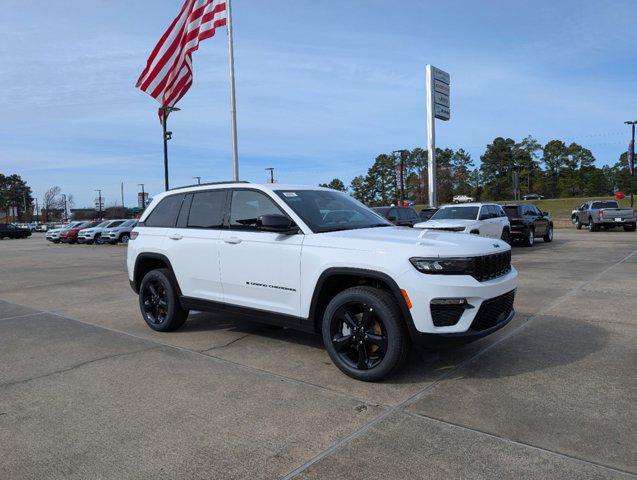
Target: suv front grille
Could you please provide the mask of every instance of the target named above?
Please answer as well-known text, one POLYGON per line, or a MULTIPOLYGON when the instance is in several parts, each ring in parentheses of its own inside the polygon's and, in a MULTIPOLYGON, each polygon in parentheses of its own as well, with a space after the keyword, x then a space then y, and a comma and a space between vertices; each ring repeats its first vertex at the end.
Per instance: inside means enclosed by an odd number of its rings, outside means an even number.
POLYGON ((479 331, 491 328, 508 318, 513 309, 515 294, 515 290, 491 299, 483 301, 471 325, 471 329, 479 331))
POLYGON ((474 267, 472 276, 481 282, 497 278, 506 274, 511 271, 511 250, 499 253, 483 256, 475 257, 474 262, 474 267))

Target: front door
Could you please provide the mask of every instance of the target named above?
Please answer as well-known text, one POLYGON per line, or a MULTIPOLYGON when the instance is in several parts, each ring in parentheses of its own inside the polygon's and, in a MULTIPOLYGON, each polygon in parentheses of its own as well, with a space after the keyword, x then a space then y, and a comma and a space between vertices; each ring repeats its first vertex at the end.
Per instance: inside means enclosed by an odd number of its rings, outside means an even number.
POLYGON ((257 228, 257 220, 261 215, 272 214, 286 214, 267 195, 260 191, 248 189, 234 189, 231 193, 227 228, 221 231, 220 242, 220 269, 225 303, 298 317, 300 313, 300 263, 303 234, 288 235, 262 231, 257 228))

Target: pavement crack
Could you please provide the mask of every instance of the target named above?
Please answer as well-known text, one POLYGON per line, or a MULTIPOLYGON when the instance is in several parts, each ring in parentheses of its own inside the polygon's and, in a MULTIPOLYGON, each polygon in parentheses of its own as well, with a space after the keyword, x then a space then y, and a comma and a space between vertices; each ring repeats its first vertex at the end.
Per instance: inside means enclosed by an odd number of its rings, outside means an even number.
POLYGON ((204 350, 198 351, 198 353, 205 354, 210 351, 219 349, 227 347, 249 336, 250 336, 250 334, 246 334, 230 341, 225 344, 209 348, 204 350))
POLYGON ((29 378, 4 383, 0 383, 0 388, 22 384, 56 375, 59 374, 68 372, 85 366, 105 360, 131 355, 144 352, 151 350, 161 348, 158 345, 138 350, 110 355, 105 356, 89 360, 64 368, 56 370, 55 371, 29 378))
POLYGON ((534 449, 571 460, 595 466, 599 468, 607 469, 618 473, 622 473, 634 475, 634 472, 624 470, 608 465, 588 460, 539 446, 516 440, 478 429, 440 419, 420 413, 403 410, 405 411, 401 412, 405 415, 434 422, 443 424, 447 426, 462 430, 468 431, 493 438, 502 441, 527 448, 534 449))

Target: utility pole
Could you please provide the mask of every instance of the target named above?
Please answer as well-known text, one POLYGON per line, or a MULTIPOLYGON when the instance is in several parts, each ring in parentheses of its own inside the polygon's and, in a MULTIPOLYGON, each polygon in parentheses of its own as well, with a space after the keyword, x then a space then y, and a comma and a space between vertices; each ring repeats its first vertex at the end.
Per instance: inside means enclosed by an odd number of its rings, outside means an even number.
POLYGON ((121 184, 121 195, 122 207, 125 208, 124 199, 124 185, 122 181, 121 184))
POLYGON ((164 106, 159 109, 162 115, 163 140, 164 152, 164 166, 165 188, 166 191, 169 190, 168 158, 168 142, 172 137, 172 132, 167 130, 167 121, 168 113, 177 111, 181 111, 179 108, 167 106, 164 106))
POLYGON ((144 185, 145 184, 141 183, 137 185, 140 186, 141 186, 142 192, 142 208, 141 206, 142 212, 145 210, 145 196, 144 185))
POLYGON ((405 197, 404 194, 404 171, 405 169, 403 153, 409 152, 403 148, 402 150, 398 150, 392 151, 392 155, 399 154, 399 166, 400 170, 399 177, 400 199, 400 206, 403 206, 405 197))
POLYGON ((635 174, 634 157, 635 131, 635 124, 637 124, 637 120, 633 121, 627 121, 623 123, 631 125, 632 134, 628 149, 627 155, 627 159, 630 175, 630 207, 634 209, 634 178, 635 174))
POLYGON ((36 221, 40 222, 39 214, 39 210, 38 199, 36 198, 34 198, 35 202, 35 209, 36 221))
POLYGON ((192 178, 197 180, 197 184, 200 185, 201 183, 201 176, 196 176, 192 178))
POLYGON ((67 198, 66 194, 62 194, 64 205, 64 220, 66 221, 68 220, 67 209, 67 198))
POLYGON ((274 182, 274 174, 273 176, 274 168, 272 167, 267 167, 269 168, 265 168, 265 170, 270 172, 270 183, 273 184, 274 182))
POLYGON ((99 218, 101 221, 102 217, 102 204, 101 189, 97 189, 94 191, 98 191, 98 200, 99 218))

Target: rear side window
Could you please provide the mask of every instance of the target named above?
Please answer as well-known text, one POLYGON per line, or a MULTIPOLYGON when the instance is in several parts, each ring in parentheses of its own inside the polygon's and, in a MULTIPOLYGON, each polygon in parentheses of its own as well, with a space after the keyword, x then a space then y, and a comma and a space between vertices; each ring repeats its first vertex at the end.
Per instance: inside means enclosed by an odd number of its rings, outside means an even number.
POLYGON ((398 209, 398 216, 399 220, 409 220, 410 218, 408 209, 404 208, 400 209, 398 209))
POLYGON ((593 203, 591 207, 593 209, 616 208, 620 208, 617 202, 613 201, 601 201, 599 202, 593 202, 593 203))
POLYGON ((177 216, 179 212, 184 195, 182 194, 177 194, 166 197, 160 201, 160 202, 149 215, 149 216, 144 223, 144 226, 149 227, 174 227, 176 222, 177 216))
POLYGON ((232 192, 229 224, 232 229, 256 230, 256 225, 258 217, 262 215, 273 214, 281 215, 283 213, 279 207, 268 197, 262 193, 256 191, 246 190, 236 190, 232 192))
POLYGON ((194 194, 187 223, 188 228, 219 228, 223 226, 224 209, 226 198, 226 190, 217 190, 215 191, 207 191, 194 194))

